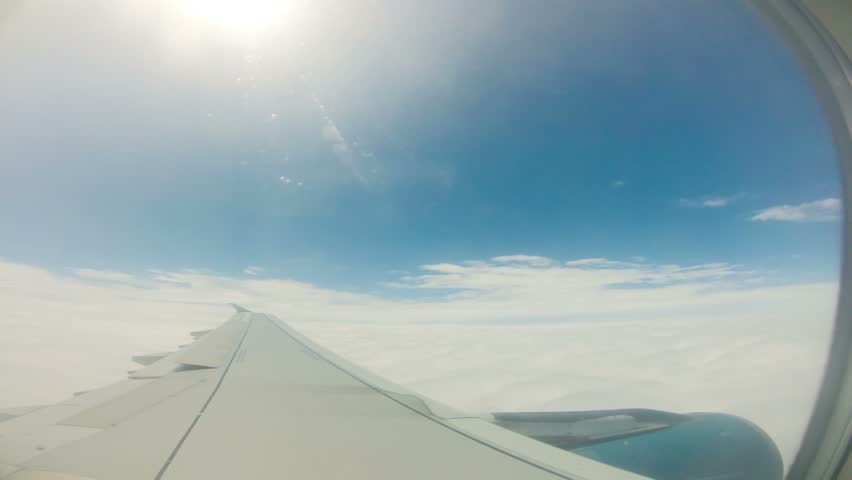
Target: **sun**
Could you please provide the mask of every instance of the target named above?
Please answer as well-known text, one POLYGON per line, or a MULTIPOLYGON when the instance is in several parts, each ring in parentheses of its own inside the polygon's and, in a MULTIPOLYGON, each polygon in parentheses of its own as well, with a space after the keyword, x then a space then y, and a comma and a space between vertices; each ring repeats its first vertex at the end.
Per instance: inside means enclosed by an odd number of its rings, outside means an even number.
POLYGON ((267 28, 281 16, 286 2, 282 0, 179 0, 178 5, 186 14, 206 22, 215 27, 235 33, 244 34, 256 33, 267 28))

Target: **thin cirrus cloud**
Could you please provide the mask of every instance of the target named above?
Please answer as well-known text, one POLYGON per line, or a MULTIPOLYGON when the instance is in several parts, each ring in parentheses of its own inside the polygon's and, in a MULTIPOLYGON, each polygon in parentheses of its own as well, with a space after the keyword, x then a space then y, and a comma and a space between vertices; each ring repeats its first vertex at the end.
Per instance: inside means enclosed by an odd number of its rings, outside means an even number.
POLYGON ((256 276, 262 273, 265 270, 261 267, 257 266, 248 266, 241 271, 245 274, 252 276, 256 276))
POLYGON ((682 198, 677 202, 681 207, 698 208, 718 208, 725 207, 742 198, 745 194, 739 193, 739 194, 728 196, 714 196, 697 199, 682 198))
POLYGON ((136 277, 126 273, 111 271, 100 270, 85 268, 75 269, 74 272, 78 277, 89 280, 117 283, 131 283, 135 281, 136 277))
POLYGON ((342 155, 348 152, 348 147, 346 142, 339 130, 334 123, 329 120, 322 128, 322 137, 331 143, 336 154, 342 155))
MULTIPOLYGON (((348 142, 340 131, 335 122, 331 117, 325 105, 319 99, 315 93, 311 93, 311 98, 314 105, 322 116, 324 123, 321 129, 321 137, 330 144, 335 155, 343 166, 348 168, 356 179, 362 184, 368 184, 367 179, 363 176, 354 159, 348 142)), ((305 86, 309 89, 311 88, 306 76, 300 74, 300 78, 305 86)))
POLYGON ((633 265, 619 261, 615 261, 604 258, 595 257, 566 261, 563 265, 570 266, 604 267, 609 267, 626 266, 633 265))
POLYGON ((767 222, 771 221, 792 222, 827 222, 839 220, 841 217, 841 202, 839 198, 827 198, 825 199, 803 203, 796 205, 789 205, 785 204, 771 207, 756 212, 751 218, 752 221, 767 222))
POLYGON ((189 331, 215 327, 229 315, 226 302, 237 302, 255 310, 273 313, 330 349, 383 376, 436 399, 470 412, 644 407, 678 411, 720 411, 740 415, 757 423, 775 439, 788 463, 792 460, 814 400, 830 336, 837 284, 833 282, 774 285, 757 282, 761 274, 740 266, 724 263, 685 265, 626 262, 604 258, 559 260, 535 255, 515 254, 455 263, 431 263, 387 286, 394 294, 348 292, 296 281, 264 277, 237 278, 203 270, 123 272, 82 269, 61 273, 30 265, 0 261, 0 298, 5 308, 0 320, 1 379, 0 406, 52 403, 75 391, 110 383, 125 377, 133 354, 168 350, 187 341, 189 331), (421 290, 435 295, 407 297, 405 289, 421 290), (55 363, 76 365, 57 377, 55 363), (796 389, 789 389, 789 378, 801 379, 796 389))
POLYGON ((553 264, 553 260, 549 258, 541 256, 519 254, 517 255, 497 256, 492 259, 493 261, 501 263, 515 263, 528 264, 532 266, 545 266, 553 264))

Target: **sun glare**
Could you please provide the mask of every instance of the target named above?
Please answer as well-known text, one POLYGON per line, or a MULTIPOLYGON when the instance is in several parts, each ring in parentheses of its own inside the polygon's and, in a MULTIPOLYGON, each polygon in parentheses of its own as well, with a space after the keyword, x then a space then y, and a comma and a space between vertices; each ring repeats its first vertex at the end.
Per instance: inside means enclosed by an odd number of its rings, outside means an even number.
POLYGON ((269 26, 283 13, 285 1, 281 0, 181 0, 178 4, 183 11, 191 16, 202 20, 218 28, 241 34, 250 34, 258 32, 269 26))

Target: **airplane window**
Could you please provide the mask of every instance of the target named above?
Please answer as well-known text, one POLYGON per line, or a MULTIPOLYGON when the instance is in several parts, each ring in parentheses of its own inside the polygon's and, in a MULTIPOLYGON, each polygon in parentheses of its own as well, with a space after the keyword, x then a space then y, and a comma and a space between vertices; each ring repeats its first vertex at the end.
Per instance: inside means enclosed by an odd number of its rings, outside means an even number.
POLYGON ((7 408, 58 403, 70 395, 126 379, 133 355, 150 364, 192 340, 188 332, 216 328, 232 313, 230 302, 273 315, 338 356, 418 394, 569 455, 646 478, 782 478, 796 458, 819 392, 831 345, 840 281, 843 203, 836 144, 825 108, 802 63, 762 14, 746 2, 689 0, 605 1, 518 1, 142 0, 74 2, 33 0, 0 4, 0 216, 5 220, 0 239, 0 427, 7 408))

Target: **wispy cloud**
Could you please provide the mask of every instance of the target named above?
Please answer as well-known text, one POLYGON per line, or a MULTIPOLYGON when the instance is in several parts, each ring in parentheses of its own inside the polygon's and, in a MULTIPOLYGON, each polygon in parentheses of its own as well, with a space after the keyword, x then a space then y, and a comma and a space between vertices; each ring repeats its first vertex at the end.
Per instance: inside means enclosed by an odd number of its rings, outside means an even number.
POLYGON ((527 264, 533 266, 545 266, 553 264, 553 260, 546 257, 521 254, 516 255, 500 256, 492 258, 493 261, 501 263, 516 263, 527 264))
MULTIPOLYGON (((335 155, 341 164, 348 168, 360 183, 366 185, 368 182, 361 172, 352 155, 349 143, 343 135, 335 122, 331 117, 327 108, 320 100, 315 93, 311 93, 311 99, 323 118, 324 122, 321 128, 321 137, 330 144, 335 155)), ((300 79, 309 90, 311 88, 305 75, 299 75, 300 79)))
POLYGON ((702 201, 702 207, 713 208, 722 207, 726 206, 731 202, 731 198, 713 198, 702 201))
POLYGON ((324 139, 328 141, 333 145, 336 152, 344 153, 348 151, 348 147, 345 140, 339 130, 334 123, 329 120, 322 128, 322 135, 324 139))
POLYGON ((564 260, 521 254, 461 262, 423 265, 415 274, 400 278, 397 285, 435 293, 426 301, 419 296, 368 294, 329 289, 297 281, 261 277, 235 278, 201 270, 151 271, 141 274, 80 268, 68 276, 33 266, 0 261, 0 299, 3 303, 0 374, 5 388, 0 393, 0 405, 53 403, 71 392, 110 383, 125 376, 131 354, 168 350, 187 341, 188 332, 218 325, 230 312, 224 303, 234 301, 256 310, 274 313, 326 346, 372 370, 444 402, 471 411, 645 407, 684 411, 723 411, 744 416, 769 431, 788 459, 792 458, 811 409, 828 344, 837 285, 833 282, 778 286, 749 282, 759 276, 746 268, 724 263, 685 265, 622 262, 603 258, 564 260), (57 378, 54 364, 60 360, 76 366, 57 378), (802 383, 795 389, 785 388, 793 374, 802 383))
POLYGON ((682 198, 678 200, 679 206, 693 208, 718 208, 725 207, 742 198, 745 194, 740 193, 729 196, 712 196, 695 199, 682 198))
POLYGON ((131 283, 137 280, 135 276, 125 273, 112 271, 100 270, 85 268, 82 268, 73 270, 74 274, 81 278, 91 280, 116 283, 131 283))
POLYGON ((597 257, 593 258, 586 258, 567 261, 563 264, 570 267, 602 267, 600 268, 616 267, 631 266, 632 264, 619 261, 615 261, 604 258, 597 257))
POLYGON ((257 266, 246 266, 248 267, 244 268, 242 272, 247 275, 256 276, 263 272, 265 270, 261 267, 257 266))
POLYGON ((611 187, 615 189, 618 189, 624 187, 626 183, 623 179, 617 179, 611 182, 611 187))
POLYGON ((812 222, 826 222, 839 220, 841 216, 841 202, 839 198, 828 198, 826 199, 804 203, 797 205, 780 205, 771 207, 757 212, 751 218, 752 221, 761 221, 812 222))

